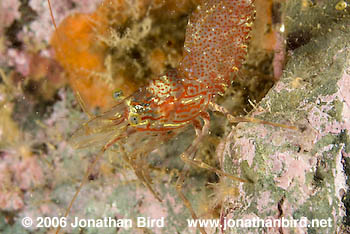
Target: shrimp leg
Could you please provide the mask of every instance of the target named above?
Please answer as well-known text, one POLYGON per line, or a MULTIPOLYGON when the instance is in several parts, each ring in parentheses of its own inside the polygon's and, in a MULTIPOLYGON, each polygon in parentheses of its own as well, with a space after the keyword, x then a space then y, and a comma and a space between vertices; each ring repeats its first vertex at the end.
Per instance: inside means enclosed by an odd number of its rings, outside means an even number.
MULTIPOLYGON (((186 163, 176 183, 176 189, 180 197, 190 212, 193 219, 198 219, 198 218, 190 202, 185 196, 182 191, 183 186, 185 179, 185 177, 189 170, 190 166, 196 166, 200 168, 206 169, 220 175, 226 176, 234 180, 242 182, 248 182, 248 181, 238 177, 236 177, 228 173, 224 172, 205 163, 195 158, 195 152, 199 143, 201 142, 204 136, 208 134, 209 130, 210 123, 209 114, 204 112, 201 116, 203 117, 204 125, 200 131, 198 128, 198 124, 194 124, 196 127, 196 132, 197 136, 189 148, 185 152, 180 155, 181 159, 186 163)), ((204 234, 206 233, 203 227, 199 227, 201 233, 204 234)))
POLYGON ((137 165, 132 161, 137 161, 137 159, 133 158, 130 159, 127 155, 123 146, 124 145, 118 144, 121 149, 123 159, 133 168, 134 172, 137 177, 150 191, 159 202, 162 202, 162 199, 161 199, 159 194, 152 188, 151 183, 151 182, 148 175, 149 173, 144 170, 148 170, 144 168, 143 168, 138 165, 137 165))
POLYGON ((209 109, 216 112, 220 112, 226 116, 229 121, 229 122, 233 123, 246 122, 251 122, 260 124, 269 125, 276 127, 284 128, 294 130, 298 130, 298 127, 294 126, 287 125, 283 124, 275 123, 251 117, 236 117, 232 116, 226 108, 224 108, 224 107, 212 102, 210 102, 209 105, 209 109))
MULTIPOLYGON (((176 189, 179 196, 188 210, 190 211, 192 218, 196 220, 198 218, 189 200, 187 199, 182 190, 185 178, 189 170, 189 167, 187 163, 181 172, 176 183, 176 189)), ((206 232, 203 227, 200 226, 199 229, 202 234, 206 234, 206 232)))
MULTIPOLYGON (((203 119, 204 121, 204 126, 203 126, 201 131, 198 131, 198 127, 195 123, 197 137, 185 152, 180 155, 181 159, 185 158, 189 158, 194 156, 195 149, 196 149, 198 144, 209 131, 209 117, 207 113, 203 119)), ((185 165, 178 178, 176 184, 176 189, 180 197, 184 204, 190 212, 193 219, 198 219, 198 218, 190 202, 183 193, 182 189, 185 180, 185 176, 186 176, 190 168, 189 164, 185 164, 185 165)), ((203 227, 199 227, 199 229, 202 234, 206 234, 206 232, 203 227)))
POLYGON ((232 175, 216 168, 211 166, 207 164, 206 163, 194 158, 194 159, 187 157, 183 154, 182 153, 181 158, 184 162, 197 167, 208 170, 220 175, 225 176, 233 180, 246 183, 249 182, 249 181, 232 175))
POLYGON ((216 168, 211 166, 204 162, 194 157, 195 151, 197 147, 197 146, 204 136, 208 134, 209 130, 209 116, 210 115, 206 114, 202 116, 204 121, 204 125, 202 129, 198 129, 198 125, 194 124, 196 127, 196 131, 197 137, 194 141, 194 142, 185 152, 180 155, 181 160, 186 163, 193 166, 208 170, 222 176, 225 176, 233 180, 239 181, 242 182, 250 182, 246 180, 232 175, 216 168))

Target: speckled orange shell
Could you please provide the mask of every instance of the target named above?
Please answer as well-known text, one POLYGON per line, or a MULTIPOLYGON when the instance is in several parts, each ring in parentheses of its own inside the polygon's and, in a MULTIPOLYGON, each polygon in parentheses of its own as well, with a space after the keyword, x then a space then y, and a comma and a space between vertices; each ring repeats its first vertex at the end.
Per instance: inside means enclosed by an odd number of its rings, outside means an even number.
POLYGON ((255 11, 251 0, 211 0, 198 7, 191 17, 187 27, 186 34, 183 59, 179 68, 183 73, 187 80, 197 80, 206 84, 214 94, 221 91, 222 87, 228 85, 232 80, 232 72, 236 71, 240 68, 246 53, 247 44, 255 11))
POLYGON ((176 70, 170 71, 151 82, 149 86, 144 90, 139 90, 143 95, 135 94, 133 98, 131 110, 137 102, 139 107, 147 103, 147 108, 139 109, 142 114, 139 130, 154 131, 164 131, 182 127, 191 122, 206 111, 208 104, 217 93, 222 92, 231 82, 235 72, 239 70, 246 53, 247 44, 255 12, 252 0, 210 0, 199 6, 190 18, 186 32, 183 58, 179 66, 176 70))

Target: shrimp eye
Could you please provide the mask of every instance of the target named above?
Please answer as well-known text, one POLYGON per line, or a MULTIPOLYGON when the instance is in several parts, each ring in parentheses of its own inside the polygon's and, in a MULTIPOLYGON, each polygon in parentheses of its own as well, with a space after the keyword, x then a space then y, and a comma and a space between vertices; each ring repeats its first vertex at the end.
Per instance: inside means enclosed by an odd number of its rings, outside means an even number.
POLYGON ((132 126, 134 125, 138 125, 141 121, 141 117, 137 114, 133 114, 129 116, 129 122, 132 126))
POLYGON ((123 92, 121 90, 117 89, 112 93, 114 94, 112 94, 114 99, 116 100, 120 100, 123 96, 123 92))

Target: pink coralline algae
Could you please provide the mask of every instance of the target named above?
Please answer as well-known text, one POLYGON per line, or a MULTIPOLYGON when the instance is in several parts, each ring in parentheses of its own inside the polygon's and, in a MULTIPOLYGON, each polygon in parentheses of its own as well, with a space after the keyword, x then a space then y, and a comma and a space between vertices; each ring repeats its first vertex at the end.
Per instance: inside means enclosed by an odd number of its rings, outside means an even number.
MULTIPOLYGON (((51 36, 51 32, 53 31, 52 22, 49 11, 48 10, 48 6, 47 1, 39 0, 29 0, 29 6, 37 13, 39 18, 31 23, 29 27, 30 31, 34 35, 37 40, 41 40, 47 42, 48 42, 51 36)), ((93 11, 96 7, 100 0, 87 1, 87 0, 82 1, 76 0, 71 1, 67 0, 60 1, 55 1, 52 7, 53 12, 55 15, 55 19, 59 24, 66 16, 75 12, 89 12, 93 11)))
POLYGON ((0 13, 1 11, 0 18, 0 37, 3 35, 4 31, 4 29, 12 24, 14 20, 19 19, 20 15, 18 9, 20 5, 20 2, 17 0, 9 0, 5 1, 1 1, 0 4, 0 13))
MULTIPOLYGON (((275 179, 276 185, 281 188, 286 189, 288 189, 292 182, 293 181, 298 180, 298 181, 301 185, 305 184, 305 180, 306 180, 305 176, 307 172, 311 172, 312 167, 311 166, 306 160, 302 158, 298 159, 294 159, 291 153, 285 153, 283 154, 271 155, 271 160, 275 162, 283 162, 282 168, 281 169, 283 170, 276 170, 277 173, 282 173, 280 174, 282 175, 275 179)), ((307 187, 305 189, 308 191, 307 187)), ((273 168, 276 169, 278 168, 273 168)))
POLYGON ((350 92, 349 94, 350 86, 350 69, 348 70, 346 70, 337 84, 339 88, 339 91, 337 92, 337 96, 339 100, 339 101, 344 102, 343 111, 343 112, 342 116, 344 120, 343 125, 343 129, 350 129, 350 92))
POLYGON ((0 182, 2 186, 0 190, 0 208, 6 210, 17 210, 23 208, 24 205, 23 196, 22 192, 11 183, 11 174, 12 174, 8 167, 5 163, 1 163, 0 166, 0 182))
POLYGON ((18 155, 19 152, 14 152, 14 155, 12 151, 8 153, 3 153, 2 159, 0 165, 0 184, 2 185, 0 189, 0 208, 6 210, 17 210, 23 208, 24 204, 23 198, 24 196, 24 191, 35 188, 37 186, 43 185, 45 181, 42 168, 41 168, 36 159, 36 156, 33 155, 27 158, 23 158, 23 156, 18 155))

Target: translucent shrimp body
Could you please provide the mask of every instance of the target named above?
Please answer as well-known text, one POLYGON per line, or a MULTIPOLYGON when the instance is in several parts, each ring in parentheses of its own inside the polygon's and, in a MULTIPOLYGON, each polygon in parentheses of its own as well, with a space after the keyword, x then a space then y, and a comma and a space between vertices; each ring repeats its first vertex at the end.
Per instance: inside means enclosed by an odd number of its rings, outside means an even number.
POLYGON ((175 131, 195 122, 199 117, 205 115, 209 104, 215 95, 223 91, 232 81, 234 74, 240 67, 246 53, 247 43, 254 15, 254 8, 251 0, 211 0, 198 7, 191 17, 187 27, 185 41, 183 58, 178 68, 167 72, 158 78, 151 81, 148 86, 141 88, 131 96, 119 102, 116 106, 106 113, 91 120, 85 124, 73 135, 72 141, 78 148, 93 145, 105 145, 112 139, 116 142, 122 138, 134 138, 136 143, 140 142, 136 136, 130 137, 136 133, 140 136, 152 135, 157 138, 171 131, 175 131))

